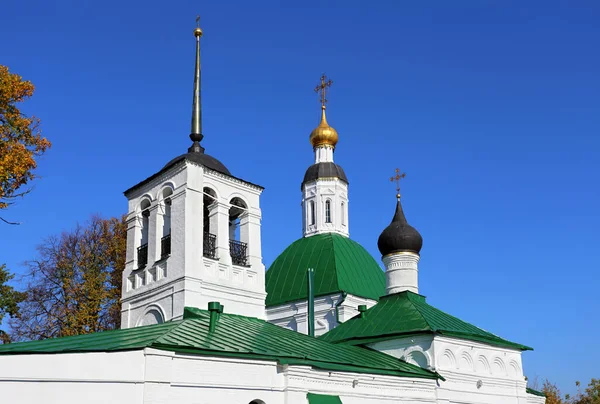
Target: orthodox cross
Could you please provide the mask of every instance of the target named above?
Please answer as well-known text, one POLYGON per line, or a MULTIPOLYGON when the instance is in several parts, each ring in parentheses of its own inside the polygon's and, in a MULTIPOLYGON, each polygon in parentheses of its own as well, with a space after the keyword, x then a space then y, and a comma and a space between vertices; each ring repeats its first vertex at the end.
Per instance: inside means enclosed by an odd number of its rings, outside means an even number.
POLYGON ((323 108, 327 102, 326 95, 327 88, 331 86, 333 84, 332 80, 327 80, 327 76, 323 74, 320 79, 321 83, 316 87, 314 91, 317 93, 320 93, 320 99, 322 106, 323 108))
POLYGON ((197 15, 196 19, 197 27, 198 28, 200 28, 200 15, 197 15))
POLYGON ((400 199, 400 180, 406 177, 406 173, 400 173, 400 169, 396 167, 395 172, 395 176, 391 177, 390 180, 392 182, 396 182, 396 184, 397 198, 400 199))

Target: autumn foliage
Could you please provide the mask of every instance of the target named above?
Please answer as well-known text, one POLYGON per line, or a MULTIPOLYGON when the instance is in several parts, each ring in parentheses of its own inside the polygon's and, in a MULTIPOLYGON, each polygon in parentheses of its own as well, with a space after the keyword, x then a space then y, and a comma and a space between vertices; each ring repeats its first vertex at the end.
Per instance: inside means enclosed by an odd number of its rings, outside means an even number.
POLYGON ((28 117, 21 112, 16 105, 31 97, 34 92, 34 85, 29 81, 24 81, 19 75, 10 73, 8 67, 0 65, 0 209, 6 209, 10 204, 12 199, 26 194, 29 190, 24 188, 29 182, 35 178, 34 171, 37 166, 36 158, 43 154, 52 144, 42 136, 39 128, 40 120, 32 116, 28 117))
POLYGON ((118 328, 120 324, 120 311, 121 279, 125 261, 126 243, 126 224, 123 218, 104 219, 94 215, 85 225, 78 225, 72 230, 57 236, 50 236, 37 247, 38 258, 27 262, 25 299, 19 306, 19 316, 10 320, 12 341, 41 339, 82 334, 118 328))

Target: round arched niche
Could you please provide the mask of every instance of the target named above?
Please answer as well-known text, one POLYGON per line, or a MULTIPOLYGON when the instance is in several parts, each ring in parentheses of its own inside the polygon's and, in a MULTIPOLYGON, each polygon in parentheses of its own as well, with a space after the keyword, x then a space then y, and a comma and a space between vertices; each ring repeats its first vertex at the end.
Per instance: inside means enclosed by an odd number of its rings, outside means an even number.
POLYGON ((160 324, 164 322, 164 319, 162 314, 158 309, 154 308, 153 308, 149 310, 148 310, 141 319, 139 324, 140 326, 160 324))

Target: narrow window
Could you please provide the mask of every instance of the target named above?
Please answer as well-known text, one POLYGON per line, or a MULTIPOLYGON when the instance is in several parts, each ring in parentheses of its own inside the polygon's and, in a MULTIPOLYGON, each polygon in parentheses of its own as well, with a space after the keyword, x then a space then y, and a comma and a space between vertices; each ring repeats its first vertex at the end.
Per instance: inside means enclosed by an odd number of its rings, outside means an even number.
POLYGON ((315 205, 314 201, 310 201, 309 204, 309 215, 310 219, 309 223, 310 225, 314 225, 316 221, 316 218, 315 205))
POLYGON ((331 223, 331 201, 329 200, 327 200, 325 204, 325 222, 327 223, 331 223))
POLYGON ((341 219, 341 224, 344 225, 345 225, 345 206, 344 202, 341 202, 341 207, 340 211, 341 219))

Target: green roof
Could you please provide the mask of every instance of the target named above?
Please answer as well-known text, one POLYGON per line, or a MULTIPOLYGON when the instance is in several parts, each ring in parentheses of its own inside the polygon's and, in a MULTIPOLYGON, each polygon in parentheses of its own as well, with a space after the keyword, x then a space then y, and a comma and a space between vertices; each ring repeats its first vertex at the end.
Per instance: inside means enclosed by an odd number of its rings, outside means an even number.
POLYGON ((311 393, 307 394, 308 403, 311 404, 343 404, 339 397, 339 396, 324 395, 311 393))
POLYGON ((531 388, 527 387, 526 390, 527 393, 530 394, 542 397, 546 397, 546 394, 542 392, 535 390, 531 388))
POLYGON ((399 336, 426 333, 432 333, 486 343, 492 345, 520 350, 533 350, 529 347, 508 341, 448 314, 428 304, 424 296, 409 291, 383 296, 377 304, 365 312, 363 316, 359 315, 340 325, 321 336, 320 339, 331 342, 343 342, 353 345, 363 344, 382 340, 391 339, 399 336))
POLYGON ((314 278, 315 296, 321 296, 335 293, 344 292, 365 298, 376 300, 385 293, 385 277, 381 268, 369 253, 358 243, 346 237, 333 233, 326 233, 302 238, 294 242, 279 255, 266 273, 266 306, 274 306, 293 301, 307 300, 307 279, 306 272, 308 268, 314 268, 314 278))
POLYGON ((431 372, 376 351, 364 348, 346 345, 336 345, 271 324, 263 320, 225 313, 221 314, 214 331, 209 331, 210 312, 203 310, 186 307, 183 319, 162 324, 36 341, 0 345, 0 355, 11 354, 47 354, 81 352, 100 352, 142 349, 147 347, 163 350, 213 356, 219 356, 276 361, 282 364, 305 365, 326 370, 388 375, 431 379, 442 378, 437 373, 431 372))

